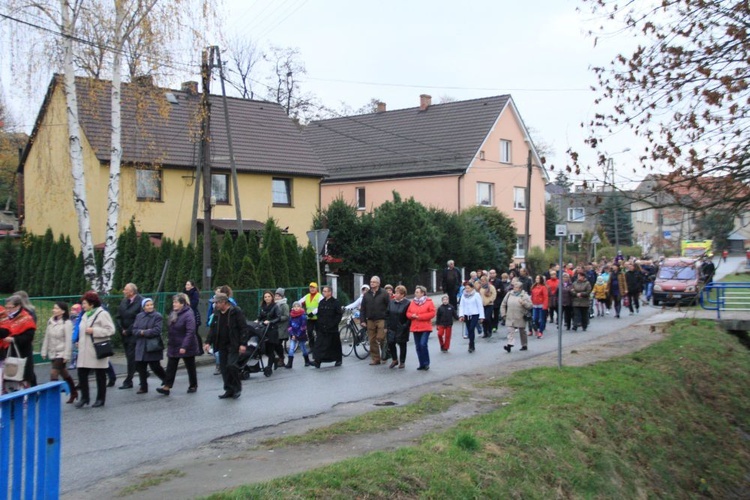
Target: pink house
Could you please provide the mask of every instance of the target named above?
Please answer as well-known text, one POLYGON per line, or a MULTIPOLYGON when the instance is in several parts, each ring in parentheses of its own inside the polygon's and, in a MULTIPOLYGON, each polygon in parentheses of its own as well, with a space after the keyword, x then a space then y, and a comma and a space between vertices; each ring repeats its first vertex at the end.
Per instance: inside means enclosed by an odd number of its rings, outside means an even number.
POLYGON ((375 113, 312 122, 305 130, 305 136, 330 174, 321 183, 321 206, 325 207, 339 197, 366 212, 391 199, 394 189, 404 198, 412 197, 424 205, 459 212, 466 208, 478 205, 495 207, 515 221, 519 237, 514 257, 521 258, 525 255, 524 238, 527 209, 530 216, 530 246, 544 246, 545 224, 545 185, 549 179, 511 96, 506 95, 432 105, 430 95, 420 95, 420 107, 386 111, 384 103, 380 103, 375 113), (531 158, 530 206, 526 206, 526 196, 529 154, 531 158))

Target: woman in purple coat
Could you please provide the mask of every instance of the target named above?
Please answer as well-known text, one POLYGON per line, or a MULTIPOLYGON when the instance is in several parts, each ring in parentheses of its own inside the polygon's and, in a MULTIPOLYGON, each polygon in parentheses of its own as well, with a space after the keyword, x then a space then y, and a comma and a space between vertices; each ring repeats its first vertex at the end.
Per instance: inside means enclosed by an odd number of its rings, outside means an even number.
POLYGON ((195 360, 195 356, 199 354, 199 349, 196 334, 196 325, 195 316, 190 306, 189 298, 184 294, 178 294, 173 297, 173 310, 169 317, 168 324, 167 362, 166 375, 163 387, 155 389, 161 394, 169 395, 173 385, 179 360, 182 359, 187 370, 189 379, 188 393, 195 393, 197 389, 197 378, 195 360))

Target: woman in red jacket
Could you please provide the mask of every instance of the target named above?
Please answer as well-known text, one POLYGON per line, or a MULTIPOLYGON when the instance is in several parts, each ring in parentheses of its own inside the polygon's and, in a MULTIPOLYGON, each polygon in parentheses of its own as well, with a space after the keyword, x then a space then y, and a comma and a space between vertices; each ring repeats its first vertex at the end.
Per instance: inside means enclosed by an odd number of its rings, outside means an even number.
POLYGON ((540 275, 536 275, 534 283, 531 289, 532 313, 532 328, 531 335, 533 336, 536 330, 537 339, 543 338, 543 334, 546 326, 546 320, 548 311, 549 299, 549 292, 544 277, 540 275))
POLYGON ((436 310, 434 304, 430 298, 426 295, 427 291, 424 286, 418 285, 415 290, 415 297, 412 301, 407 310, 407 317, 411 322, 410 330, 414 337, 419 364, 418 370, 429 370, 430 362, 428 347, 428 342, 429 336, 432 331, 432 318, 436 315, 436 310))

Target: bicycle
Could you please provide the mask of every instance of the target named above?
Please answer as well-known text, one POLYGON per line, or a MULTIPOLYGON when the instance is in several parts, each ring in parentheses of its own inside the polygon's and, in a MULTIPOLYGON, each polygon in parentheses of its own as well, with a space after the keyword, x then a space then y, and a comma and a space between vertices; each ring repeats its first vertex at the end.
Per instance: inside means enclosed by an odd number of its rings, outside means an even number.
POLYGON ((369 354, 369 342, 366 327, 361 327, 358 321, 359 311, 345 313, 344 322, 339 331, 341 340, 343 356, 349 356, 353 351, 358 359, 366 359, 369 354))

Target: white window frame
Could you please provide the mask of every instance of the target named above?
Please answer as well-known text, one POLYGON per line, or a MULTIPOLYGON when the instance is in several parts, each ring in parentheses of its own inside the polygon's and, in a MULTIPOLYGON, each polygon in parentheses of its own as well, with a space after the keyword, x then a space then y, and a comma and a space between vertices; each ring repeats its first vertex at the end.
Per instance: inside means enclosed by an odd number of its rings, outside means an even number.
POLYGON ((216 204, 227 205, 230 203, 229 198, 229 175, 225 174, 211 174, 211 196, 215 199, 216 204), (221 178, 223 178, 224 183, 223 190, 220 183, 221 178))
POLYGON ((522 187, 514 187, 514 202, 513 200, 515 210, 526 210, 526 205, 525 207, 526 199, 526 188, 522 187))
POLYGON ((648 209, 645 211, 645 215, 644 219, 646 223, 654 224, 654 209, 648 209))
POLYGON ((518 235, 517 237, 516 244, 514 252, 514 258, 525 258, 525 235, 518 235))
POLYGON ((136 169, 136 197, 137 201, 162 201, 162 171, 159 169, 136 169), (155 185, 148 185, 155 183, 155 185))
POLYGON ((581 233, 569 233, 568 236, 568 242, 572 244, 575 243, 581 242, 583 239, 583 234, 581 233))
POLYGON ((292 178, 272 178, 272 203, 274 207, 293 207, 292 198, 292 178), (282 197, 286 198, 285 202, 282 197))
POLYGON ((477 182, 476 197, 477 195, 476 204, 479 206, 485 206, 490 207, 494 206, 494 183, 482 182, 477 182))
POLYGON ((500 139, 500 163, 512 163, 512 143, 510 140, 500 139))
POLYGON ((355 187, 355 195, 356 209, 360 211, 366 210, 366 187, 355 187))
POLYGON ((566 210, 568 211, 567 218, 568 222, 578 223, 579 222, 585 222, 586 217, 585 216, 585 209, 582 207, 570 207, 566 210), (575 213, 579 213, 580 214, 577 218, 575 213))

